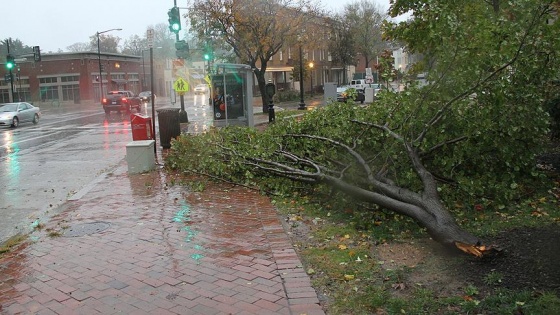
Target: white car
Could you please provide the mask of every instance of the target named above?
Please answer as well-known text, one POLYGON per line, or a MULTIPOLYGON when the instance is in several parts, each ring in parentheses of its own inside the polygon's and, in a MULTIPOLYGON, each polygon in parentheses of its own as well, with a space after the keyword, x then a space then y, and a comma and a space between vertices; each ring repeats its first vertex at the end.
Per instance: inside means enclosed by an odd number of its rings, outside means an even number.
POLYGON ((205 84, 199 84, 195 86, 194 91, 195 94, 206 94, 208 91, 208 86, 205 84))
POLYGON ((0 126, 9 126, 13 128, 17 128, 20 123, 27 122, 32 122, 33 124, 37 124, 41 115, 40 108, 32 105, 26 102, 18 102, 14 103, 6 103, 0 104, 0 126))

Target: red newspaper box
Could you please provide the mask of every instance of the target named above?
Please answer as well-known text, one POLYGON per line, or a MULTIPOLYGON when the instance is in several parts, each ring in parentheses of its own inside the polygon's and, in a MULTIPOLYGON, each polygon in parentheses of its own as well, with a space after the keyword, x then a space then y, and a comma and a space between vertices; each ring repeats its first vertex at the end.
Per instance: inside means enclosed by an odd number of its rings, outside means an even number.
POLYGON ((146 140, 150 140, 154 139, 153 134, 151 118, 147 116, 145 116, 138 114, 132 114, 131 117, 131 124, 133 140, 135 141, 146 140))

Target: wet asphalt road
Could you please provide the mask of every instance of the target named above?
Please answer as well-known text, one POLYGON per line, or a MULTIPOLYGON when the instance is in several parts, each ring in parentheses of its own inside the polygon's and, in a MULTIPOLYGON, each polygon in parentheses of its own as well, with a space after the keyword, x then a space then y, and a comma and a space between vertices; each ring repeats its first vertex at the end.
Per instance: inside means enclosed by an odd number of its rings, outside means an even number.
MULTIPOLYGON (((111 173, 126 156, 126 144, 132 141, 132 135, 129 115, 114 113, 106 116, 98 104, 75 104, 57 107, 41 105, 42 116, 38 125, 22 124, 17 129, 0 127, 0 243, 19 233, 27 233, 37 225, 59 212, 61 207, 66 201, 78 199, 94 184, 106 174, 111 173)), ((206 96, 186 96, 185 108, 191 120, 208 120, 211 116, 206 96)), ((171 104, 168 99, 157 99, 155 108, 172 107, 180 108, 180 104, 171 104)), ((151 117, 151 104, 143 107, 141 113, 151 117)))

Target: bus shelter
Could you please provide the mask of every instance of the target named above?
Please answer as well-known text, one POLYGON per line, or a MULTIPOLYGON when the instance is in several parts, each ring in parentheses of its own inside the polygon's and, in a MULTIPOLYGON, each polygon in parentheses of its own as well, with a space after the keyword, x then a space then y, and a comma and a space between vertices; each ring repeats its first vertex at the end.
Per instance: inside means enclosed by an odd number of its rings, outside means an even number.
POLYGON ((216 64, 214 68, 216 73, 211 76, 211 85, 214 126, 219 127, 233 125, 254 127, 253 112, 253 72, 249 65, 235 64, 216 64))

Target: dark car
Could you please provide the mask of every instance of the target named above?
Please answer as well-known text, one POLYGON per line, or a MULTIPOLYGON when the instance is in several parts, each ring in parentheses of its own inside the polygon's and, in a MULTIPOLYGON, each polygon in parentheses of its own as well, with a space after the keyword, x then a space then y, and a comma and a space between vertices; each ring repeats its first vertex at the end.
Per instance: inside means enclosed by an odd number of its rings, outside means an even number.
POLYGON ((125 112, 131 113, 131 109, 136 109, 137 112, 140 112, 140 108, 141 102, 139 97, 134 95, 134 93, 130 91, 119 90, 117 91, 110 91, 103 97, 102 102, 103 108, 106 114, 108 114, 112 111, 125 112))

